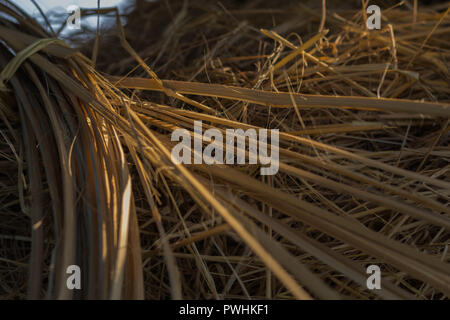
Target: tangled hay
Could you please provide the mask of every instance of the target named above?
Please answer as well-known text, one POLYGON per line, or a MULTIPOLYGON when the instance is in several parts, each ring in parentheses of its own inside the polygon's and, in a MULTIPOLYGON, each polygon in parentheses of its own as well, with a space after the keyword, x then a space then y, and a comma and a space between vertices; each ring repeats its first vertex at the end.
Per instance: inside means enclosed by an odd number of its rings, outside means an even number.
MULTIPOLYGON (((450 109, 449 98, 450 18, 448 5, 420 6, 388 6, 388 1, 382 2, 382 30, 366 30, 365 6, 328 1, 325 11, 318 2, 277 1, 277 6, 264 1, 153 1, 136 1, 135 10, 117 19, 117 25, 88 43, 73 36, 72 47, 54 39, 56 35, 7 0, 0 2, 0 57, 2 88, 0 95, 0 298, 151 299, 181 298, 194 299, 350 299, 446 299, 450 296, 449 239, 450 234, 449 127, 450 109), (274 176, 260 176, 259 165, 185 165, 173 163, 170 153, 174 143, 170 139, 173 129, 184 128, 192 132, 195 120, 202 120, 205 128, 280 129, 280 171, 274 176), (376 263, 382 270, 382 290, 366 289, 366 267, 376 263), (82 290, 68 290, 66 268, 75 264, 82 269, 82 290), (120 18, 128 21, 122 30, 120 18)), ((99 13, 116 16, 117 10, 105 9, 99 13)))

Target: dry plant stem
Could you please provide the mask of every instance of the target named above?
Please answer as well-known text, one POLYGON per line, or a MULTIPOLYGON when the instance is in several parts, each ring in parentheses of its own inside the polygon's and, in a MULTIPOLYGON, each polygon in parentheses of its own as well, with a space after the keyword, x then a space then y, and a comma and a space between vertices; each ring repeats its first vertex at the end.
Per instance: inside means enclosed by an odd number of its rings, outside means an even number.
MULTIPOLYGON (((328 107, 351 108, 359 110, 373 110, 380 111, 430 115, 435 116, 450 117, 450 104, 442 103, 435 103, 412 101, 398 99, 378 98, 354 97, 317 96, 305 94, 292 94, 293 98, 298 106, 311 107, 328 107)), ((278 93, 223 85, 167 80, 163 81, 164 86, 180 93, 205 96, 217 97, 253 103, 266 106, 290 108, 292 105, 291 98, 291 94, 287 93, 279 92, 278 93)), ((108 77, 112 82, 119 87, 145 90, 162 91, 154 80, 141 78, 130 78, 120 79, 116 77, 108 77)))

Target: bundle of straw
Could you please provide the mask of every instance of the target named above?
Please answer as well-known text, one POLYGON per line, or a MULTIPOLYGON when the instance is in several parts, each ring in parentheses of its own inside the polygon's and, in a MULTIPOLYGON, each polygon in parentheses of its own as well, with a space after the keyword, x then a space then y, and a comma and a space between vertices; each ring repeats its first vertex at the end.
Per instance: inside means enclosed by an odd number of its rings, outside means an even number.
POLYGON ((282 1, 276 9, 260 1, 212 3, 208 1, 137 2, 135 10, 128 14, 125 29, 115 8, 96 13, 114 15, 118 21, 104 37, 97 36, 80 51, 55 38, 56 34, 7 0, 0 2, 0 156, 1 178, 0 233, 0 298, 119 299, 203 298, 332 299, 445 299, 450 295, 449 240, 449 116, 449 11, 445 6, 383 9, 382 30, 367 30, 365 4, 359 9, 333 7, 333 1, 317 7, 282 1), (171 132, 179 127, 193 132, 194 121, 202 120, 204 128, 280 129, 279 172, 273 176, 260 176, 259 165, 184 165, 173 162, 171 132), (368 290, 366 266, 377 265, 382 269, 382 287, 378 290, 368 290), (69 265, 78 265, 82 271, 81 290, 69 290, 66 282, 69 265))

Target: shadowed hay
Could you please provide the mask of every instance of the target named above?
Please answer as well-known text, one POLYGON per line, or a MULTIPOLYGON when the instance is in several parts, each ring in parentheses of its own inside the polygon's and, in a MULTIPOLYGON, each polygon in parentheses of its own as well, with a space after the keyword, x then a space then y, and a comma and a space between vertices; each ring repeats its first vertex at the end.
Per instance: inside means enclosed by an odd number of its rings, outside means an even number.
MULTIPOLYGON (((324 18, 319 3, 280 2, 276 7, 259 1, 227 1, 217 4, 207 1, 136 2, 136 8, 124 17, 127 22, 123 31, 119 22, 91 43, 72 34, 71 45, 80 47, 82 53, 62 43, 45 40, 56 36, 8 1, 0 1, 0 63, 3 71, 10 61, 20 61, 18 69, 6 78, 0 96, 0 298, 23 298, 171 298, 366 299, 446 299, 450 294, 449 251, 449 99, 450 17, 446 6, 422 7, 414 13, 406 6, 383 9, 382 30, 366 30, 364 8, 348 4, 348 9, 329 0, 324 18), (258 165, 178 165, 171 161, 171 131, 179 127, 193 131, 194 120, 202 120, 205 128, 264 128, 280 130, 280 170, 275 176, 261 176, 258 165), (66 288, 66 267, 74 263, 82 268, 82 291, 71 291, 66 288), (382 290, 366 290, 366 267, 372 263, 382 267, 382 290)), ((100 12, 115 17, 115 9, 100 12)))

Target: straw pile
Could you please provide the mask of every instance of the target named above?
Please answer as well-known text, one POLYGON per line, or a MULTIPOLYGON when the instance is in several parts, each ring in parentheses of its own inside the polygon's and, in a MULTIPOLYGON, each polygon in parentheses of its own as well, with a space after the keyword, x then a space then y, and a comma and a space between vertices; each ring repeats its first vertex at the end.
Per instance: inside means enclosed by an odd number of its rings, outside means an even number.
MULTIPOLYGON (((135 9, 121 19, 127 22, 123 31, 119 23, 87 44, 71 39, 84 54, 55 39, 56 35, 7 1, 0 1, 0 59, 2 87, 0 94, 0 298, 151 299, 181 298, 196 299, 260 298, 265 299, 447 299, 450 294, 449 240, 450 222, 449 105, 450 14, 446 5, 389 7, 388 1, 379 2, 382 9, 382 30, 367 30, 365 8, 359 3, 326 2, 326 11, 320 2, 262 1, 229 1, 219 3, 207 1, 137 1, 135 9), (203 128, 264 128, 280 130, 280 170, 275 176, 261 176, 258 165, 180 165, 171 161, 171 132, 178 127, 193 130, 194 120, 203 120, 203 128), (367 290, 366 266, 376 264, 382 271, 382 290, 367 290), (82 290, 68 290, 66 267, 75 264, 82 269, 82 290)), ((99 13, 115 17, 116 10, 103 10, 99 13)))

